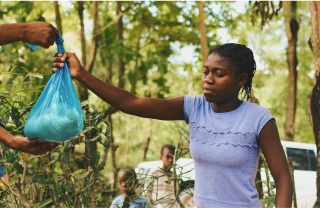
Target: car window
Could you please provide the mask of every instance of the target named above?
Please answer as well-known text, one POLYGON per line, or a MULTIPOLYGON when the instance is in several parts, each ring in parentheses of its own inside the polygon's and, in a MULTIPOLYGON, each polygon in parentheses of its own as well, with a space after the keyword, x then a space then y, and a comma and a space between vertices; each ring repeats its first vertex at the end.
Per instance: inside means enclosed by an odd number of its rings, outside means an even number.
POLYGON ((312 150, 307 149, 289 148, 287 146, 287 156, 292 158, 293 162, 294 170, 303 170, 316 171, 316 159, 315 152, 312 150))

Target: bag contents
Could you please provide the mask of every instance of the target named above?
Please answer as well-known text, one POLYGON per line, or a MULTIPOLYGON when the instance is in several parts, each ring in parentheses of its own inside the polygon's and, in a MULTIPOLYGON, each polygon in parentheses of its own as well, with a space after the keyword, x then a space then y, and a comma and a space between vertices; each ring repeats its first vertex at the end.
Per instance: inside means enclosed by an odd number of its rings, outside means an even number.
MULTIPOLYGON (((69 72, 67 64, 65 64, 63 68, 59 69, 56 73, 52 75, 32 110, 26 122, 24 129, 25 136, 30 139, 41 138, 43 142, 63 142, 71 139, 78 135, 82 130, 84 126, 83 118, 84 118, 80 102, 78 97, 69 72)), ((64 53, 63 43, 64 41, 59 33, 57 39, 55 42, 57 46, 57 51, 60 53, 64 53)))

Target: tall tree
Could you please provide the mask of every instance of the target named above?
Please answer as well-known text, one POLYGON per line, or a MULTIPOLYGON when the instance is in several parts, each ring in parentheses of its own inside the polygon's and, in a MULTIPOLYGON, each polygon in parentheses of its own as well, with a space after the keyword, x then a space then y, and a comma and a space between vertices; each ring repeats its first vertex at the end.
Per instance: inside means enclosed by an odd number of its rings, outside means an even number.
POLYGON ((315 63, 315 70, 314 85, 310 96, 309 105, 309 115, 313 131, 315 142, 317 146, 317 203, 316 207, 319 207, 320 203, 320 153, 319 155, 320 147, 320 2, 316 1, 310 1, 309 5, 311 13, 311 18, 312 32, 310 42, 311 49, 314 55, 315 63))
MULTIPOLYGON (((79 0, 76 4, 77 12, 79 17, 80 23, 80 30, 81 46, 82 56, 81 61, 82 59, 82 64, 87 71, 91 73, 93 68, 96 56, 96 54, 98 49, 99 33, 97 32, 99 28, 99 3, 98 1, 94 1, 90 4, 92 4, 93 22, 93 27, 92 36, 89 54, 87 59, 86 49, 87 47, 85 39, 84 26, 84 2, 80 1, 79 0)), ((88 91, 84 86, 77 82, 76 81, 77 88, 79 95, 81 101, 88 100, 88 91)))
POLYGON ((296 106, 297 100, 296 102, 297 88, 297 73, 298 75, 297 68, 298 63, 297 54, 297 43, 299 26, 298 22, 296 18, 296 14, 297 2, 295 1, 283 1, 283 10, 287 40, 288 40, 287 54, 288 72, 289 70, 288 79, 288 84, 287 103, 286 108, 285 131, 285 140, 290 141, 294 141, 295 125, 296 106))
MULTIPOLYGON (((124 79, 125 67, 123 53, 119 53, 118 56, 118 86, 119 88, 123 88, 124 86, 124 79)), ((121 49, 122 48, 124 47, 123 42, 123 22, 123 18, 121 15, 117 23, 117 33, 118 43, 121 49)), ((122 2, 118 1, 117 4, 117 15, 121 14, 122 12, 122 2)))
MULTIPOLYGON (((118 1, 117 3, 116 1, 116 12, 119 17, 117 24, 117 37, 118 45, 121 47, 119 48, 123 48, 123 18, 121 14, 122 14, 122 2, 118 1)), ((125 67, 123 53, 118 53, 118 87, 123 88, 124 88, 124 79, 125 67)), ((117 174, 117 163, 115 151, 112 151, 112 156, 111 154, 112 159, 112 163, 114 175, 114 178, 116 178, 117 174)), ((115 140, 113 132, 111 138, 111 143, 115 143, 115 140)), ((110 117, 110 123, 113 123, 112 120, 113 119, 111 115, 110 117)), ((116 187, 116 183, 113 183, 114 187, 116 187)))
POLYGON ((60 13, 59 5, 58 1, 54 1, 54 5, 56 18, 57 29, 58 29, 61 35, 63 34, 62 29, 61 14, 60 13))
POLYGON ((202 56, 202 60, 204 63, 206 56, 207 58, 208 52, 208 46, 206 30, 205 17, 205 15, 203 1, 196 1, 198 7, 199 13, 199 26, 200 38, 201 52, 202 56))
POLYGON ((86 66, 86 44, 84 28, 84 1, 77 1, 76 4, 77 13, 79 17, 80 25, 80 33, 81 49, 81 53, 82 55, 81 60, 83 65, 86 66))

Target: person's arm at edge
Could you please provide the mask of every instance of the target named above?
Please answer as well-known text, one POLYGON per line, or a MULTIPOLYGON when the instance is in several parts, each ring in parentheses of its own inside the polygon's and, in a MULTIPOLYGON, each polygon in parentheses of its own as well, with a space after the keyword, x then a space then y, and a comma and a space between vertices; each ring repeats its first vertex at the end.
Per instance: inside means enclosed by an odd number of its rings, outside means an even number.
POLYGON ((293 185, 292 179, 287 161, 280 139, 278 131, 275 120, 271 119, 272 120, 268 121, 261 131, 259 137, 259 143, 267 162, 269 168, 274 179, 276 186, 276 202, 275 207, 292 207, 293 185))
POLYGON ((164 120, 184 120, 183 104, 184 106, 184 96, 180 96, 172 98, 165 99, 149 98, 141 98, 134 95, 129 92, 117 87, 111 85, 100 80, 92 75, 83 68, 75 54, 71 53, 66 53, 62 54, 56 54, 53 62, 53 73, 59 68, 64 66, 63 61, 68 60, 69 64, 69 68, 71 76, 76 79, 107 103, 126 113, 142 117, 149 118, 164 120))
POLYGON ((45 48, 47 48, 51 45, 53 45, 59 31, 53 26, 49 23, 45 22, 31 22, 27 23, 18 23, 4 24, 0 24, 0 45, 4 45, 20 41, 23 41, 32 44, 39 45, 45 48))
POLYGON ((28 138, 24 137, 14 136, 9 132, 1 126, 0 127, 0 142, 1 142, 10 148, 16 150, 37 155, 39 155, 47 152, 50 151, 59 145, 59 143, 48 143, 38 144, 40 141, 40 139, 36 139, 30 140, 28 138))

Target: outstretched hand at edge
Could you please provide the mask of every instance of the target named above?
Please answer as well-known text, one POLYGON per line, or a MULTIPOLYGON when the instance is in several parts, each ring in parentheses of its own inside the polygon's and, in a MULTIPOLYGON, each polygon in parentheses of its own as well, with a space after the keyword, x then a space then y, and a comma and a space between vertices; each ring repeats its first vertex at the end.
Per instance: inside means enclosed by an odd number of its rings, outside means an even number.
POLYGON ((36 155, 40 155, 52 150, 57 147, 61 143, 54 143, 50 142, 46 143, 38 143, 42 140, 41 139, 37 139, 29 140, 28 138, 24 137, 14 136, 8 144, 7 146, 12 149, 18 150, 19 151, 28 153, 36 155))
POLYGON ((43 154, 54 149, 55 148, 59 145, 61 144, 57 143, 51 143, 53 142, 45 143, 38 143, 42 140, 40 139, 36 139, 30 140, 26 137, 16 136, 13 135, 1 126, 0 127, 0 141, 10 148, 16 150, 37 155, 43 154))

